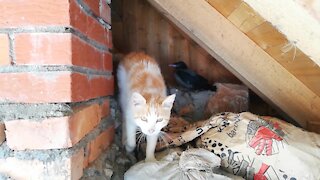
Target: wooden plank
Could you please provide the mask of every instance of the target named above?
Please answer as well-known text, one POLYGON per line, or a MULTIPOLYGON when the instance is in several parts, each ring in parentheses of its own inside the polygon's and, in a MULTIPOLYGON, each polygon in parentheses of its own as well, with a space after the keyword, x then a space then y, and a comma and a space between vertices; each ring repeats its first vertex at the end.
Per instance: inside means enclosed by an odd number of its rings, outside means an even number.
POLYGON ((158 24, 156 20, 157 16, 156 12, 153 9, 149 8, 145 8, 142 15, 148 17, 148 23, 146 24, 147 28, 146 34, 143 36, 146 36, 148 44, 146 48, 148 54, 152 54, 156 59, 159 59, 158 49, 158 43, 157 45, 158 38, 157 34, 158 30, 158 24))
POLYGON ((179 27, 220 62, 244 82, 244 83, 258 94, 263 96, 266 100, 275 104, 297 121, 305 128, 308 121, 312 121, 319 122, 320 118, 319 109, 320 111, 320 98, 289 72, 235 26, 218 12, 214 9, 205 1, 183 0, 149 0, 154 6, 179 27))
POLYGON ((242 1, 240 0, 207 0, 207 2, 217 9, 220 13, 226 17, 228 17, 234 10, 238 8, 242 1))
POLYGON ((137 41, 135 45, 136 47, 137 45, 137 50, 140 51, 147 52, 148 39, 147 38, 148 29, 147 25, 149 20, 150 20, 148 15, 145 14, 149 13, 144 10, 150 7, 149 3, 144 1, 138 0, 140 1, 136 1, 137 6, 133 6, 136 8, 134 11, 137 17, 137 22, 136 20, 137 25, 135 30, 134 28, 134 31, 137 31, 137 41))
POLYGON ((320 42, 320 22, 313 16, 303 7, 296 1, 288 0, 269 0, 265 1, 249 0, 242 0, 245 2, 251 7, 265 19, 269 22, 280 32, 286 36, 289 41, 294 41, 297 47, 307 55, 313 61, 320 67, 320 50, 319 46, 320 42))
POLYGON ((191 43, 190 46, 190 60, 189 64, 191 69, 197 72, 208 79, 211 84, 216 83, 214 82, 227 83, 232 83, 241 84, 241 81, 234 76, 233 74, 226 70, 224 66, 216 60, 202 48, 202 47, 195 43, 191 43))
MULTIPOLYGON (((203 64, 209 63, 215 65, 211 68, 217 69, 217 73, 206 73, 206 78, 211 79, 214 75, 214 79, 223 79, 227 82, 234 82, 238 79, 224 67, 223 67, 211 56, 202 48, 195 48, 194 51, 200 51, 205 54, 203 56, 206 58, 191 58, 190 55, 192 50, 191 46, 196 43, 192 40, 182 31, 160 14, 148 1, 140 0, 120 0, 112 5, 117 6, 112 9, 116 11, 112 13, 117 16, 113 16, 113 31, 115 48, 118 52, 127 53, 131 51, 144 51, 155 57, 158 61, 163 72, 163 76, 168 84, 174 85, 175 81, 173 77, 173 68, 168 68, 168 64, 182 59, 188 63, 193 61, 196 63, 198 62, 203 64)), ((211 66, 207 64, 207 67, 211 66)))
POLYGON ((318 66, 298 48, 293 44, 289 44, 289 43, 285 36, 272 26, 269 22, 266 22, 252 30, 247 33, 248 37, 258 44, 262 48, 291 73, 311 90, 319 96, 320 94, 320 67, 318 66))
POLYGON ((243 32, 247 34, 249 38, 255 42, 263 49, 267 52, 283 66, 315 93, 320 96, 320 67, 315 65, 315 63, 298 48, 294 43, 288 42, 287 37, 278 31, 271 23, 267 22, 245 2, 242 2, 228 17, 229 20, 243 32))
POLYGON ((112 31, 117 33, 112 33, 113 46, 115 50, 120 49, 125 49, 125 45, 123 29, 123 24, 122 19, 123 15, 122 6, 122 0, 117 0, 119 1, 115 1, 112 5, 112 31))
POLYGON ((202 52, 205 51, 198 45, 194 43, 193 43, 190 48, 190 57, 189 68, 201 75, 201 76, 206 77, 207 77, 208 80, 210 76, 208 73, 208 71, 210 71, 209 67, 210 61, 209 57, 208 59, 207 56, 208 55, 206 52, 202 52))
POLYGON ((293 45, 287 44, 280 44, 280 45, 266 49, 266 53, 267 52, 272 56, 284 67, 289 71, 309 88, 315 93, 315 94, 320 95, 320 67, 315 64, 312 60, 297 48, 293 45), (286 48, 283 47, 288 47, 286 48))
POLYGON ((162 17, 162 19, 159 24, 160 27, 162 27, 160 37, 160 50, 159 48, 160 54, 160 65, 163 73, 164 78, 169 85, 171 85, 175 83, 175 81, 173 77, 173 69, 168 67, 168 64, 172 63, 174 61, 173 56, 174 46, 174 42, 171 36, 173 29, 169 23, 164 19, 162 17))
POLYGON ((253 29, 261 24, 266 21, 259 15, 260 14, 255 13, 253 9, 246 4, 247 3, 242 2, 237 9, 234 10, 228 17, 229 20, 243 32, 245 32, 245 33, 253 29))
POLYGON ((126 53, 132 51, 137 51, 138 49, 137 45, 136 47, 137 40, 138 42, 137 35, 137 31, 135 30, 137 26, 137 22, 138 20, 137 15, 135 11, 137 6, 137 1, 139 0, 133 0, 129 1, 123 1, 123 12, 127 12, 123 14, 123 26, 126 27, 131 27, 129 28, 123 28, 123 32, 124 38, 122 39, 126 42, 124 43, 125 45, 126 53))
POLYGON ((286 44, 287 42, 287 38, 286 40, 285 36, 280 33, 268 22, 264 22, 264 23, 260 25, 254 29, 246 33, 248 37, 258 44, 264 50, 270 48, 268 47, 273 47, 278 45, 281 44, 286 44))

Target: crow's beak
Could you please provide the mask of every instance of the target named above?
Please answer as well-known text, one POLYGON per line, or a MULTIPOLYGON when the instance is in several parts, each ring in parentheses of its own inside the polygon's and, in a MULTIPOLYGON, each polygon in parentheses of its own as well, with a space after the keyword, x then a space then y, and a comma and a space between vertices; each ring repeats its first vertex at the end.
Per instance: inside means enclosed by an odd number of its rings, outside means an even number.
POLYGON ((170 67, 176 68, 178 66, 175 64, 169 64, 169 68, 170 67))

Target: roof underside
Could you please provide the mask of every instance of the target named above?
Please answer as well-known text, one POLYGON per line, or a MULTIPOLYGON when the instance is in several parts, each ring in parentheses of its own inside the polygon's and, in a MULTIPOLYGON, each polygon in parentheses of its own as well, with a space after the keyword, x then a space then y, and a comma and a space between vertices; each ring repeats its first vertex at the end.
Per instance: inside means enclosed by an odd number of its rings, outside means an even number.
POLYGON ((307 129, 319 132, 320 122, 320 47, 320 27, 319 16, 313 8, 317 9, 318 3, 313 6, 302 6, 306 0, 293 1, 291 0, 284 0, 280 2, 276 0, 263 0, 259 1, 251 0, 201 0, 197 1, 191 0, 149 0, 155 7, 186 33, 240 79, 250 88, 270 103, 275 105, 285 112, 302 126, 307 129))

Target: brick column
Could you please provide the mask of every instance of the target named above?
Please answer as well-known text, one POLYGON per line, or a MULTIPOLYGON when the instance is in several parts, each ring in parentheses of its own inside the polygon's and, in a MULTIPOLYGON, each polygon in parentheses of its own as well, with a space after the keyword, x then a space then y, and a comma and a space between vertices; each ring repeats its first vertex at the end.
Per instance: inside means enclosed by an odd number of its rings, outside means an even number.
POLYGON ((113 140, 114 130, 113 120, 110 115, 109 100, 114 91, 114 85, 112 71, 112 56, 109 50, 112 48, 110 10, 109 1, 105 0, 33 0, 11 1, 0 1, 0 145, 0 176, 6 176, 15 179, 46 179, 50 176, 54 179, 78 179, 82 176, 83 170, 105 150, 113 140))

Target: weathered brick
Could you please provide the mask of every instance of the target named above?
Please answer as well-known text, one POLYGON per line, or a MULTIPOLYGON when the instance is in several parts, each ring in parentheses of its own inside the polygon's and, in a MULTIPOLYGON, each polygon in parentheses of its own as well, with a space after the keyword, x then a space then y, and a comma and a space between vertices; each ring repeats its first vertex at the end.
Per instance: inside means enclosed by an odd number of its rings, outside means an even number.
POLYGON ((109 77, 103 76, 98 76, 100 77, 92 78, 90 82, 91 82, 91 96, 96 97, 109 95, 113 94, 114 90, 114 81, 113 77, 107 78, 109 77))
POLYGON ((70 163, 69 163, 71 166, 71 172, 68 174, 72 174, 71 175, 70 179, 73 180, 77 180, 81 178, 83 174, 83 169, 84 169, 83 165, 84 159, 84 149, 82 148, 76 153, 71 156, 70 163))
POLYGON ((106 0, 100 0, 100 17, 105 21, 110 24, 111 24, 111 9, 109 5, 108 5, 106 0))
POLYGON ((94 76, 89 79, 91 80, 88 80, 86 76, 85 76, 81 74, 76 73, 72 74, 72 81, 76 83, 72 83, 72 101, 81 101, 91 99, 97 97, 105 96, 113 94, 114 90, 114 84, 113 77, 109 76, 94 76))
POLYGON ((112 54, 110 53, 105 53, 103 56, 104 60, 103 65, 104 68, 102 68, 106 71, 113 71, 113 65, 112 54))
POLYGON ((69 19, 69 0, 50 1, 36 0, 30 0, 26 1, 1 1, 0 12, 0 28, 9 27, 15 27, 34 26, 57 25, 68 25, 70 20, 69 19))
POLYGON ((0 123, 0 146, 6 138, 5 133, 5 125, 2 123, 0 123))
POLYGON ((84 153, 83 149, 81 149, 70 156, 64 157, 57 157, 51 161, 47 162, 42 161, 34 159, 35 160, 29 160, 19 159, 16 157, 11 157, 0 159, 0 173, 8 176, 13 179, 67 179, 76 180, 80 179, 83 173, 83 169, 84 153))
POLYGON ((72 98, 70 97, 72 93, 71 88, 71 82, 72 80, 69 72, 62 72, 58 73, 54 72, 38 73, 4 73, 0 74, 0 99, 3 101, 7 100, 11 101, 22 102, 62 102, 69 102, 72 98))
POLYGON ((84 108, 82 107, 78 108, 80 109, 75 109, 75 114, 70 118, 69 119, 69 127, 71 138, 70 136, 72 144, 74 144, 81 140, 82 138, 98 125, 101 120, 102 117, 101 112, 101 106, 97 104, 94 104, 84 108))
POLYGON ((72 146, 72 143, 70 137, 70 132, 68 127, 69 125, 68 123, 69 117, 62 117, 60 118, 51 118, 44 120, 40 122, 27 120, 17 120, 9 121, 5 122, 6 128, 6 132, 7 142, 8 146, 12 149, 18 150, 33 149, 47 149, 64 148, 72 146))
POLYGON ((93 140, 88 143, 86 148, 84 162, 84 168, 85 168, 96 159, 98 158, 98 157, 102 152, 104 150, 112 143, 114 137, 115 131, 114 127, 112 126, 103 131, 102 133, 93 140))
POLYGON ((108 56, 111 56, 110 53, 106 53, 98 50, 87 43, 81 40, 77 37, 71 34, 67 33, 21 33, 16 35, 15 40, 16 64, 20 64, 37 65, 73 65, 77 66, 86 67, 99 70, 104 70, 105 56, 104 54, 108 54, 108 56))
POLYGON ((108 48, 112 49, 113 48, 112 37, 112 31, 111 30, 107 30, 105 31, 105 35, 107 38, 107 44, 106 44, 108 48))
POLYGON ((99 0, 83 0, 83 1, 93 12, 96 16, 99 16, 99 0))
MULTIPOLYGON (((83 10, 81 10, 78 4, 73 0, 70 1, 66 0, 45 2, 40 0, 32 0, 23 3, 23 6, 21 6, 21 2, 14 1, 10 1, 2 2, 0 8, 1 13, 0 16, 0 28, 7 27, 19 27, 42 26, 47 26, 45 25, 55 26, 59 25, 64 26, 72 26, 91 38, 103 44, 106 44, 108 40, 105 34, 106 29, 101 24, 91 17, 86 15, 83 10)), ((103 6, 99 9, 99 0, 86 0, 86 3, 90 6, 97 16, 101 15, 100 16, 109 22, 108 18, 110 19, 111 16, 107 5, 103 6)))
POLYGON ((3 66, 10 65, 11 61, 10 62, 9 49, 9 39, 7 34, 0 34, 0 66, 3 66))
MULTIPOLYGON (((69 1, 69 0, 52 1, 48 2, 40 0, 31 0, 27 2, 24 2, 22 7, 21 2, 14 1, 10 1, 2 2, 0 8, 1 13, 0 16, 0 28, 9 27, 19 27, 42 26, 47 26, 45 25, 56 26, 60 25, 63 26, 71 26, 80 31, 84 34, 98 42, 103 44, 107 44, 108 39, 105 35, 106 30, 101 24, 91 17, 86 15, 80 8, 78 4, 73 0, 69 1)), ((87 0, 88 5, 94 7, 93 10, 99 17, 99 9, 99 0, 87 0)))
POLYGON ((104 101, 101 106, 101 114, 102 118, 105 117, 107 117, 110 113, 110 103, 109 99, 108 99, 104 101))
MULTIPOLYGON (((105 70, 103 65, 105 60, 104 57, 105 52, 102 52, 93 47, 79 39, 78 37, 73 36, 72 39, 72 64, 75 65, 84 67, 88 67, 94 69, 101 70, 105 70)), ((106 69, 109 70, 111 69, 106 69)))
POLYGON ((8 146, 12 149, 18 150, 33 149, 48 149, 67 148, 72 146, 78 142, 86 135, 97 126, 100 122, 104 112, 102 109, 107 107, 103 104, 102 105, 96 104, 78 107, 74 109, 74 114, 70 116, 53 118, 45 119, 41 121, 23 120, 14 120, 5 122, 6 128, 6 132, 7 142, 8 146))
POLYGON ((71 49, 71 34, 65 33, 20 33, 15 35, 15 44, 16 64, 51 64, 56 65, 63 64, 68 65, 72 64, 71 57, 72 54, 71 49))
POLYGON ((107 44, 108 42, 108 37, 107 37, 105 32, 107 31, 101 24, 91 17, 86 15, 73 0, 73 1, 70 2, 70 25, 92 39, 102 44, 107 44))
POLYGON ((93 76, 89 78, 85 75, 79 73, 65 72, 26 72, 24 73, 1 73, 0 76, 0 100, 4 101, 7 100, 17 102, 35 103, 54 102, 76 102, 83 101, 97 97, 110 95, 113 94, 114 85, 113 84, 113 77, 107 76, 93 76))
POLYGON ((92 141, 90 143, 90 148, 89 159, 89 163, 93 162, 101 153, 104 150, 112 143, 114 136, 115 132, 114 131, 114 127, 111 127, 107 129, 92 141))

